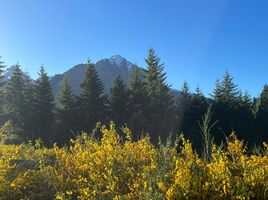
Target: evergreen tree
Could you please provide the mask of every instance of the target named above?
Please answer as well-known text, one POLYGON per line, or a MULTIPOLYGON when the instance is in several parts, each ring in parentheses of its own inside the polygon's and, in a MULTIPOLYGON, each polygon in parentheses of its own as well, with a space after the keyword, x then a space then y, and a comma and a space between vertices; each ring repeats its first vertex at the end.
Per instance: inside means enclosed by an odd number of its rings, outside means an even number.
POLYGON ((81 121, 81 125, 80 129, 84 131, 91 131, 95 126, 97 122, 101 121, 105 121, 106 110, 107 102, 107 98, 105 94, 104 93, 104 88, 103 84, 99 78, 96 70, 94 64, 90 63, 90 61, 88 61, 88 65, 85 74, 85 76, 81 84, 81 95, 79 99, 79 106, 81 121))
POLYGON ((41 66, 39 74, 39 78, 36 81, 34 92, 35 108, 35 130, 37 135, 35 136, 40 137, 46 142, 49 141, 53 123, 53 117, 54 99, 49 81, 49 78, 43 66, 41 66))
POLYGON ((174 105, 170 90, 170 86, 166 82, 166 75, 163 71, 163 64, 160 64, 160 59, 155 53, 154 49, 151 48, 146 59, 145 60, 148 66, 147 75, 146 80, 147 78, 147 89, 149 97, 150 102, 148 115, 148 119, 150 122, 150 126, 149 133, 157 135, 153 139, 157 140, 158 136, 166 137, 168 133, 169 134, 171 130, 170 117, 171 111, 174 105))
MULTIPOLYGON (((4 77, 5 67, 7 66, 5 66, 3 61, 0 60, 0 88, 2 88, 3 87, 5 83, 4 81, 4 77)), ((1 55, 0 58, 1 60, 1 55)))
POLYGON ((241 91, 238 98, 238 103, 236 107, 235 106, 236 111, 235 124, 237 131, 237 135, 241 134, 241 135, 245 140, 249 142, 252 141, 253 137, 254 125, 253 104, 252 100, 250 96, 247 92, 243 94, 241 91))
MULTIPOLYGON (((5 83, 4 80, 4 71, 5 67, 4 62, 3 63, 0 59, 0 124, 1 126, 3 119, 2 121, 4 114, 4 98, 5 100, 4 96, 4 92, 3 87, 5 83)), ((0 58, 1 60, 1 56, 0 58)))
POLYGON ((211 96, 213 99, 215 103, 220 101, 222 96, 222 93, 220 81, 219 79, 216 80, 215 89, 213 90, 213 94, 211 96))
POLYGON ((24 126, 24 121, 25 101, 24 97, 25 85, 24 80, 23 73, 20 68, 19 64, 16 64, 15 69, 14 67, 13 75, 9 81, 8 82, 6 90, 6 110, 10 119, 12 120, 13 127, 15 131, 21 130, 24 126))
POLYGON ((267 124, 268 118, 268 85, 266 84, 265 83, 263 90, 260 95, 259 102, 257 107, 256 120, 256 129, 258 133, 259 134, 254 136, 256 142, 267 141, 268 139, 268 134, 267 136, 268 130, 268 122, 267 124))
POLYGON ((111 89, 111 96, 110 100, 111 110, 111 114, 112 120, 114 120, 118 127, 119 126, 120 127, 127 123, 128 119, 128 103, 129 105, 128 98, 128 91, 125 84, 124 85, 123 80, 120 79, 120 76, 117 76, 114 81, 113 85, 111 89))
POLYGON ((242 105, 241 106, 246 108, 248 110, 252 110, 253 104, 252 99, 249 93, 247 92, 245 92, 242 96, 241 101, 242 105))
POLYGON ((64 77, 61 88, 60 90, 58 99, 60 104, 59 107, 60 109, 68 111, 68 110, 72 110, 74 101, 73 102, 74 95, 73 97, 71 86, 69 84, 67 77, 64 77))
POLYGON ((238 124, 239 122, 237 116, 238 116, 240 111, 239 108, 240 104, 239 99, 239 91, 236 84, 234 83, 233 78, 228 72, 226 72, 223 77, 222 81, 221 82, 217 81, 216 83, 216 87, 213 93, 214 100, 213 102, 214 118, 218 120, 217 126, 215 126, 213 131, 215 140, 215 142, 219 144, 225 137, 227 135, 234 131, 238 132, 239 128, 238 124))
POLYGON ((200 131, 199 122, 203 121, 202 120, 202 118, 206 113, 208 109, 208 102, 204 95, 199 87, 197 87, 194 94, 191 95, 190 109, 189 110, 188 115, 189 115, 188 119, 190 123, 189 124, 187 130, 187 132, 185 132, 185 136, 187 133, 189 136, 189 138, 192 142, 194 147, 198 148, 196 149, 201 149, 201 145, 200 141, 202 141, 202 136, 201 138, 200 131))
POLYGON ((72 90, 69 84, 67 77, 64 77, 58 98, 59 101, 59 105, 57 109, 56 116, 56 127, 55 134, 58 134, 54 136, 57 142, 61 144, 68 143, 69 140, 72 135, 72 130, 76 127, 75 122, 76 118, 75 101, 73 93, 72 95, 72 90))
POLYGON ((136 137, 140 137, 142 133, 144 133, 148 131, 148 124, 149 124, 146 118, 146 115, 149 104, 149 100, 148 95, 146 88, 145 77, 142 76, 141 69, 139 69, 136 65, 132 70, 130 77, 129 84, 129 118, 128 125, 133 132, 136 137))
POLYGON ((191 123, 189 120, 190 115, 191 102, 191 98, 190 89, 188 83, 185 81, 182 86, 180 94, 177 100, 177 130, 180 132, 188 133, 189 124, 191 123))
POLYGON ((24 76, 24 84, 25 86, 23 95, 24 97, 24 104, 25 102, 24 109, 25 109, 24 114, 24 128, 23 126, 25 137, 33 137, 34 133, 34 128, 33 123, 35 119, 34 112, 35 114, 34 100, 34 83, 33 81, 28 74, 29 73, 25 73, 24 76))
POLYGON ((258 111, 261 112, 268 112, 268 85, 266 84, 265 83, 263 90, 260 95, 260 102, 258 107, 258 111))
POLYGON ((199 135, 198 132, 199 127, 198 126, 198 122, 202 120, 202 116, 206 113, 208 105, 208 103, 200 88, 198 87, 197 87, 195 92, 192 96, 191 99, 190 108, 190 112, 189 116, 192 125, 189 127, 191 127, 189 131, 190 133, 194 134, 194 139, 196 139, 196 136, 199 135))
POLYGON ((226 72, 223 78, 223 80, 221 84, 222 97, 222 101, 225 103, 232 104, 236 103, 237 99, 238 99, 239 91, 237 87, 237 85, 235 85, 233 81, 233 77, 227 72, 226 72))

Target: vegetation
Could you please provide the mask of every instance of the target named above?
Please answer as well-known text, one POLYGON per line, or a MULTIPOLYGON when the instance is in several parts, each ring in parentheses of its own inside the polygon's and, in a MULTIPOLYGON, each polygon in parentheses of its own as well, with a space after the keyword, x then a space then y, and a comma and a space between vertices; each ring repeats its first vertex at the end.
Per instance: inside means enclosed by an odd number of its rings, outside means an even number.
POLYGON ((180 93, 176 96, 167 83, 163 65, 153 49, 150 49, 146 61, 148 67, 145 74, 137 67, 133 69, 129 83, 124 83, 119 76, 115 79, 109 95, 105 94, 103 85, 99 78, 94 65, 90 61, 81 85, 81 95, 75 97, 66 77, 64 81, 58 98, 60 104, 55 106, 48 76, 42 66, 36 82, 23 72, 18 64, 15 66, 13 76, 8 80, 4 79, 4 63, 0 62, 0 199, 142 199, 268 199, 268 144, 264 142, 268 140, 268 88, 266 84, 260 96, 253 99, 247 94, 240 91, 227 71, 222 80, 217 80, 211 98, 205 97, 199 87, 191 94, 188 82, 184 82, 180 93), (114 123, 109 121, 115 121, 119 127, 115 127, 114 123))
POLYGON ((83 133, 80 137, 71 140, 71 146, 59 148, 56 144, 51 148, 44 147, 41 140, 19 145, 0 145, 0 199, 106 199, 268 199, 268 144, 263 144, 262 154, 253 154, 249 152, 242 141, 238 140, 237 136, 233 133, 226 139, 226 145, 220 147, 212 144, 210 161, 202 159, 192 148, 192 144, 181 135, 173 145, 169 139, 166 144, 160 144, 158 148, 153 145, 148 137, 144 137, 138 140, 133 140, 131 131, 127 128, 123 129, 124 134, 121 138, 116 130, 115 126, 112 122, 109 127, 99 125, 93 133, 97 135, 83 133))
POLYGON ((105 94, 103 84, 100 80, 94 64, 89 61, 81 86, 81 95, 75 96, 66 77, 63 83, 59 96, 53 97, 48 76, 43 66, 41 67, 38 79, 33 80, 21 70, 19 63, 15 66, 13 75, 8 81, 3 77, 5 66, 0 60, 0 127, 10 120, 14 130, 18 137, 25 141, 41 138, 44 143, 49 146, 56 142, 60 145, 68 145, 69 139, 74 138, 84 131, 90 132, 99 121, 107 125, 111 121, 117 122, 119 129, 126 124, 133 132, 133 137, 136 139, 148 134, 153 144, 157 145, 159 140, 165 141, 172 132, 174 136, 179 133, 183 132, 187 138, 191 140, 194 150, 201 153, 204 147, 199 125, 208 108, 211 108, 210 120, 218 122, 209 129, 211 137, 218 146, 230 132, 235 131, 245 140, 249 148, 259 145, 268 140, 268 127, 266 122, 268 118, 268 88, 266 84, 259 97, 251 98, 248 93, 241 92, 230 74, 226 72, 221 80, 217 80, 210 98, 204 96, 200 88, 196 88, 195 92, 191 92, 189 84, 185 81, 179 93, 174 92, 167 83, 163 65, 153 49, 149 49, 146 59, 147 68, 145 71, 135 66, 131 71, 131 76, 128 83, 123 82, 121 77, 116 78, 109 94, 105 94), (58 99, 59 104, 54 103, 55 98, 58 99))

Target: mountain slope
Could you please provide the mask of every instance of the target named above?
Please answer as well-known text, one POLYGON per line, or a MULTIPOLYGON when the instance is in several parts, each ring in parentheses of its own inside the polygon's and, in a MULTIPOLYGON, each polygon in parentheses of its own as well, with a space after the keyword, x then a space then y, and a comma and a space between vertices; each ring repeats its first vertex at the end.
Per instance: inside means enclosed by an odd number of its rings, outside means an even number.
MULTIPOLYGON (((98 74, 100 78, 104 85, 105 93, 109 94, 111 88, 114 80, 117 75, 120 75, 121 78, 126 84, 130 78, 131 71, 135 65, 130 62, 126 59, 119 55, 115 55, 110 58, 103 59, 95 63, 95 67, 98 74)), ((57 103, 57 99, 61 86, 62 82, 65 76, 67 77, 72 90, 75 95, 79 96, 81 92, 80 85, 83 79, 86 70, 87 64, 78 64, 62 74, 57 74, 50 77, 50 83, 57 103)), ((14 65, 6 70, 5 77, 6 80, 10 79, 13 74, 14 65)), ((171 91, 176 98, 178 94, 178 91, 172 89, 171 91)), ((139 68, 145 76, 146 70, 142 68, 139 68)))
MULTIPOLYGON (((109 93, 113 83, 113 81, 118 74, 125 83, 129 80, 131 71, 134 66, 134 64, 133 64, 121 56, 117 55, 115 55, 108 59, 103 59, 99 61, 95 64, 96 71, 97 71, 100 78, 104 85, 105 91, 107 93, 109 93)), ((75 95, 79 95, 81 91, 80 86, 81 81, 83 80, 85 71, 87 66, 86 64, 80 64, 73 67, 69 70, 62 74, 57 74, 59 75, 52 76, 50 80, 54 95, 57 97, 62 83, 63 78, 66 76, 68 79, 73 91, 75 95)))

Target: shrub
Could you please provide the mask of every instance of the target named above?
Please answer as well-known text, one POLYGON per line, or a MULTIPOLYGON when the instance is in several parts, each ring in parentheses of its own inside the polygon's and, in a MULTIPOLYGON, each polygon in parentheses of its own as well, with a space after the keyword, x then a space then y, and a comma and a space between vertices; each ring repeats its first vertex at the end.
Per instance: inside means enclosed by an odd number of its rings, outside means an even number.
POLYGON ((17 145, 0 145, 0 199, 268 199, 268 145, 264 143, 262 155, 249 154, 243 142, 233 133, 228 137, 225 149, 212 145, 210 161, 204 160, 193 151, 191 143, 181 135, 173 145, 170 140, 165 144, 160 144, 158 148, 151 144, 150 139, 146 137, 136 141, 132 141, 132 133, 128 128, 123 129, 124 139, 117 134, 115 126, 112 122, 109 127, 102 126, 98 137, 84 133, 76 139, 71 141, 70 147, 59 147, 55 144, 53 148, 44 147, 40 140, 33 143, 17 145))

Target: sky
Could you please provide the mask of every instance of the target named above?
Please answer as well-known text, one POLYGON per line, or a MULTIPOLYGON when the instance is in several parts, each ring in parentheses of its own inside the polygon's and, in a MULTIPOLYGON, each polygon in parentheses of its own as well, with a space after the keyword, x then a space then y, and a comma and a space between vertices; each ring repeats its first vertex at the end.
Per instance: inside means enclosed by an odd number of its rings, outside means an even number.
POLYGON ((268 0, 249 1, 239 0, 154 0, 62 0, 0 0, 0 55, 7 66, 19 63, 23 69, 28 71, 32 77, 36 79, 40 67, 43 63, 50 76, 58 73, 62 73, 77 64, 84 63, 90 58, 94 63, 103 58, 108 58, 114 55, 120 55, 139 66, 146 67, 145 59, 149 48, 153 47, 164 64, 167 75, 167 82, 175 89, 180 89, 184 81, 188 82, 193 92, 198 85, 207 97, 215 87, 215 79, 221 79, 226 70, 234 77, 235 82, 243 92, 247 91, 253 96, 259 95, 265 83, 268 83, 268 0))

